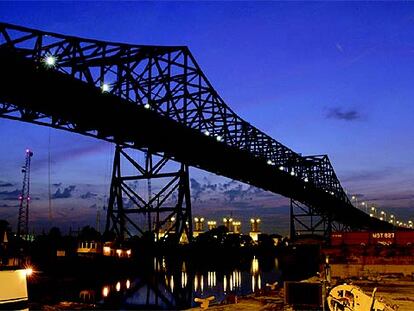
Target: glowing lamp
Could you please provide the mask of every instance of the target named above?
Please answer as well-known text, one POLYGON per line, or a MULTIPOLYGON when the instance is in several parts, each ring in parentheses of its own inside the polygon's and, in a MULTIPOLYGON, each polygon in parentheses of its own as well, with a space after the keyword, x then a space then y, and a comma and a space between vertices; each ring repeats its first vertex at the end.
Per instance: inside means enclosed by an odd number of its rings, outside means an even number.
POLYGON ((102 92, 109 92, 110 90, 110 85, 107 83, 103 83, 101 87, 102 92))
POLYGON ((51 55, 49 55, 44 58, 44 63, 45 63, 47 67, 54 67, 56 64, 56 60, 57 60, 55 56, 51 55))

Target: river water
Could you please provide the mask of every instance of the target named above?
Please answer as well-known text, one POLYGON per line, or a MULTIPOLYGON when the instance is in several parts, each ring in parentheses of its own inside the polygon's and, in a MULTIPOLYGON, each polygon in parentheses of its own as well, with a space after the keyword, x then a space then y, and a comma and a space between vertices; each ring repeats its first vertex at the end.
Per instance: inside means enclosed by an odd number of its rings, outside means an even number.
POLYGON ((309 269, 303 269, 298 273, 303 264, 285 264, 286 261, 275 256, 250 257, 230 260, 223 260, 223 262, 208 264, 209 260, 205 257, 204 264, 199 264, 190 260, 171 260, 167 257, 160 256, 148 259, 146 264, 140 264, 138 268, 134 270, 124 269, 123 273, 117 271, 119 266, 114 266, 108 270, 90 267, 91 273, 88 277, 88 270, 82 273, 83 277, 74 277, 62 276, 50 278, 47 285, 29 286, 29 297, 32 291, 31 301, 40 303, 40 306, 54 304, 64 301, 69 301, 96 305, 99 309, 183 309, 198 305, 193 298, 205 298, 214 296, 214 303, 230 302, 237 296, 246 295, 265 290, 277 282, 278 286, 282 286, 284 280, 299 279, 309 275, 309 269))

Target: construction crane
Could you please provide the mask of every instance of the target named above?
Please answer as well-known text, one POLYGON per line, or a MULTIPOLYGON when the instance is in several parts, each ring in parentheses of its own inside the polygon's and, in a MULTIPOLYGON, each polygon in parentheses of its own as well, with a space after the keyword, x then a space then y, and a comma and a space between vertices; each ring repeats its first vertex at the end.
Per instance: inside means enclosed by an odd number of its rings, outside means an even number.
POLYGON ((19 197, 20 204, 19 205, 19 210, 17 231, 17 235, 24 239, 28 237, 29 231, 28 227, 29 215, 30 193, 30 169, 31 157, 33 156, 33 152, 29 149, 26 149, 25 165, 22 168, 23 178, 23 182, 21 194, 19 197))

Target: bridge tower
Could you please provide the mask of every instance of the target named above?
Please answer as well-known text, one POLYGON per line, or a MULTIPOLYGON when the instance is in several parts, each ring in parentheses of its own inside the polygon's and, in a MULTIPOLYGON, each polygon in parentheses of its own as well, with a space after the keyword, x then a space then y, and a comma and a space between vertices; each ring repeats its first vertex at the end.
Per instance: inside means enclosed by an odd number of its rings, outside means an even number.
POLYGON ((301 235, 318 235, 324 238, 324 240, 328 242, 332 231, 349 231, 349 226, 333 221, 333 215, 327 212, 323 213, 316 208, 299 202, 292 199, 290 199, 290 236, 291 240, 295 240, 301 235))
POLYGON ((25 164, 22 168, 23 177, 23 181, 21 194, 19 197, 19 209, 17 231, 17 235, 24 238, 25 236, 29 234, 28 222, 29 220, 30 191, 30 171, 31 157, 33 156, 33 152, 26 148, 25 164))
POLYGON ((178 169, 172 170, 173 165, 168 157, 162 154, 155 155, 149 150, 145 150, 145 158, 143 166, 128 153, 127 148, 117 145, 115 151, 113 166, 113 171, 109 198, 105 231, 115 233, 116 237, 122 240, 135 235, 144 235, 149 233, 151 238, 157 240, 162 237, 166 237, 170 234, 176 236, 176 243, 186 241, 192 237, 192 226, 189 175, 188 165, 180 163, 178 169), (152 191, 157 188, 150 182, 155 179, 163 184, 157 192, 144 195, 139 191, 139 181, 147 180, 147 190, 152 191), (132 169, 135 174, 125 175, 126 168, 130 173, 132 169))

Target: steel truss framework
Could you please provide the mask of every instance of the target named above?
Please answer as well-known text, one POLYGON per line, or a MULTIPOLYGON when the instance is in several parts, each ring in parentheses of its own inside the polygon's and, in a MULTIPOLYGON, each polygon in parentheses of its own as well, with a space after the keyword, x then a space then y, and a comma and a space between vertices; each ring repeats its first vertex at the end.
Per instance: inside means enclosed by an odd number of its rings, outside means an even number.
POLYGON ((129 155, 126 148, 116 146, 113 166, 113 170, 108 207, 106 227, 106 232, 115 232, 119 238, 128 238, 137 234, 142 235, 146 232, 150 232, 153 238, 159 239, 161 234, 166 237, 171 233, 176 233, 177 240, 185 234, 187 238, 192 237, 191 204, 188 166, 182 163, 177 171, 166 171, 166 165, 170 160, 165 157, 154 157, 147 149, 144 165, 141 165, 129 155), (165 183, 157 193, 153 193, 149 185, 147 197, 137 192, 132 183, 139 181, 150 181, 154 179, 161 180, 165 183), (135 169, 138 174, 128 175, 124 174, 125 161, 135 169), (135 216, 147 219, 145 225, 140 225, 135 216))
POLYGON ((21 194, 19 198, 19 208, 17 230, 17 235, 20 237, 24 237, 29 234, 29 225, 28 227, 29 219, 30 192, 30 175, 31 157, 33 156, 33 152, 29 150, 26 150, 25 164, 22 168, 23 178, 22 190, 21 194))
MULTIPOLYGON (((61 74, 88 85, 95 90, 100 90, 123 101, 119 103, 125 106, 133 105, 148 110, 175 122, 181 126, 198 133, 227 148, 228 154, 236 150, 250 156, 255 162, 262 161, 286 180, 292 181, 299 188, 314 189, 312 197, 323 196, 325 201, 334 201, 340 206, 358 215, 365 220, 353 206, 342 187, 327 156, 302 156, 283 145, 238 116, 223 100, 208 80, 187 47, 183 46, 146 46, 98 41, 36 30, 8 24, 0 23, 0 52, 21 57, 29 60, 39 68, 61 74)), ((2 97, 0 91, 0 117, 29 122, 49 126, 99 138, 125 146, 141 148, 146 146, 136 146, 130 136, 122 137, 86 122, 80 118, 75 118, 72 111, 52 114, 46 109, 38 111, 2 97)), ((309 195, 300 197, 301 203, 308 204, 309 195)), ((340 212, 342 219, 349 213, 340 212)), ((358 225, 365 224, 361 219, 358 225)), ((214 172, 220 174, 220 169, 214 172)))
POLYGON ((318 235, 323 236, 327 241, 332 231, 348 231, 349 227, 340 223, 334 221, 332 216, 328 213, 322 213, 316 208, 301 203, 291 199, 290 202, 290 237, 293 241, 302 235, 318 235))

